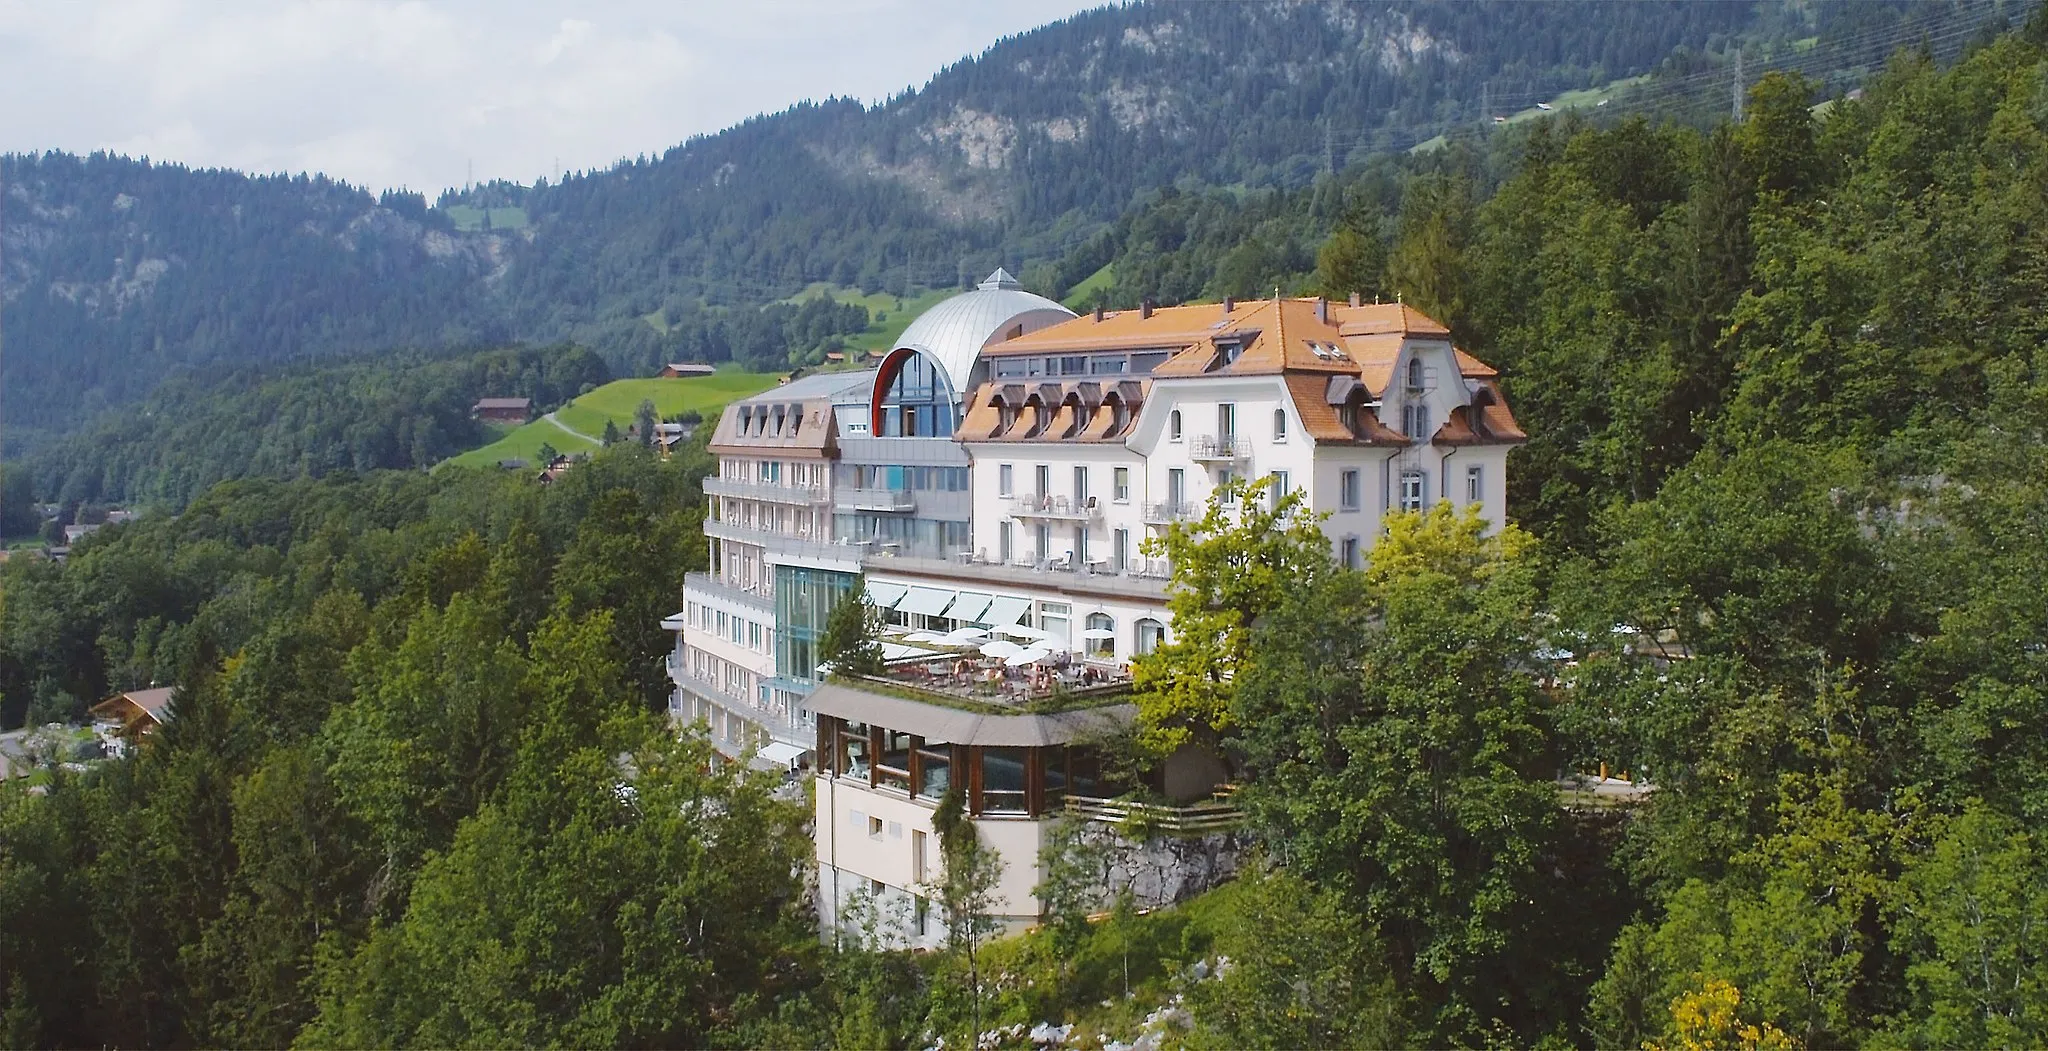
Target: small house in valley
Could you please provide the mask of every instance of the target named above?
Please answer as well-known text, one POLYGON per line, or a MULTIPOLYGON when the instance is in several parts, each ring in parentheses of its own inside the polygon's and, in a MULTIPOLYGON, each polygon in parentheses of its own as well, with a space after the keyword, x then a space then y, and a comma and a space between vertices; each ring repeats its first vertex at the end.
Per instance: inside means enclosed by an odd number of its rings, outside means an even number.
POLYGON ((531 416, 531 399, 523 397, 492 398, 480 398, 473 407, 473 414, 476 418, 487 421, 518 424, 526 422, 531 416))
POLYGON ((670 363, 665 365, 657 375, 661 378, 682 378, 712 375, 715 371, 715 366, 706 363, 693 362, 689 363, 670 363))
POLYGON ((176 687, 161 687, 120 693, 92 707, 91 711, 97 732, 110 742, 115 739, 132 741, 152 734, 173 718, 172 700, 176 687))

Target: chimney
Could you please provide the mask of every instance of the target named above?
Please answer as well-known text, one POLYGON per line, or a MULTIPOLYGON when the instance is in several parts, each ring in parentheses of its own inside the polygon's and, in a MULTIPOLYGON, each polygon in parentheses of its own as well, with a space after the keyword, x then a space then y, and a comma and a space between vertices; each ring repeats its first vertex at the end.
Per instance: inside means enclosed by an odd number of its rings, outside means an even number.
POLYGON ((1105 312, 1104 308, 1099 302, 1094 309, 1094 320, 1097 324, 1103 321, 1105 312))
POLYGON ((1349 305, 1354 308, 1362 306, 1362 297, 1360 292, 1356 291, 1351 291, 1349 298, 1349 305))
POLYGON ((1152 315, 1154 308, 1154 302, 1148 298, 1141 301, 1141 319, 1149 319, 1152 315))
POLYGON ((1315 313, 1318 323, 1329 324, 1329 303, 1327 297, 1317 296, 1315 313))
POLYGON ((1229 296, 1225 296, 1222 301, 1222 309, 1223 313, 1226 317, 1233 312, 1235 303, 1233 297, 1229 296))

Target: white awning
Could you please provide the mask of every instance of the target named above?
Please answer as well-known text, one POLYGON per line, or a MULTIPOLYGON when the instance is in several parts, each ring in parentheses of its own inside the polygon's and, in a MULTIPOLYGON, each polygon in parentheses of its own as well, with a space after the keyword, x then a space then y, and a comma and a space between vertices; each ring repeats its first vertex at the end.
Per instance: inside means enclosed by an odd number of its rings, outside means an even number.
POLYGON ((961 592, 958 598, 947 611, 945 615, 950 620, 969 622, 979 621, 991 602, 993 597, 987 593, 961 592))
POLYGON ((750 764, 755 769, 774 771, 787 771, 795 769, 797 763, 806 753, 805 749, 778 741, 771 741, 756 752, 750 764))
POLYGON ((955 599, 957 592, 941 589, 913 586, 895 608, 900 612, 908 614, 940 615, 955 599))
POLYGON ((1031 600, 1009 596, 998 596, 993 600, 980 622, 994 626, 1014 624, 1029 613, 1031 606, 1031 600))
POLYGON ((906 586, 884 582, 870 581, 866 585, 865 596, 867 601, 879 609, 890 609, 903 597, 907 590, 906 586))

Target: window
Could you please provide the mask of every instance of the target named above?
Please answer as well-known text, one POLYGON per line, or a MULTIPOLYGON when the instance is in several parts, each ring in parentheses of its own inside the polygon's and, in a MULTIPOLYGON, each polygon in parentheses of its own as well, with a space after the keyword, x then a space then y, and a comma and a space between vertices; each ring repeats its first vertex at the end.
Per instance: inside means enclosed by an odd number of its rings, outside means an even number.
POLYGON ((1271 483, 1270 487, 1272 504, 1277 507, 1282 497, 1291 491, 1289 471, 1274 471, 1271 476, 1271 483))
POLYGON ((1013 464, 1001 464, 998 469, 998 495, 1006 498, 1014 495, 1013 464))
POLYGON ((1172 468, 1167 471, 1167 502, 1171 508, 1177 509, 1183 505, 1185 498, 1185 473, 1183 468, 1172 468))
POLYGON ((1036 486, 1032 496, 1042 499, 1050 493, 1050 469, 1048 465, 1041 464, 1035 466, 1034 478, 1036 486))
POLYGON ((1287 421, 1285 409, 1275 409, 1273 415, 1273 440, 1277 443, 1285 442, 1287 438, 1287 421))
POLYGON ((1088 655, 1102 659, 1108 659, 1113 655, 1114 619, 1103 613, 1095 613, 1088 616, 1086 621, 1087 629, 1084 633, 1084 649, 1088 655))
POLYGON ((882 744, 875 766, 876 774, 875 782, 878 787, 892 788, 905 792, 909 792, 911 740, 911 735, 906 732, 894 730, 883 730, 881 734, 882 744))
POLYGON ((1418 471, 1405 471, 1400 477, 1400 495, 1399 508, 1404 511, 1418 511, 1422 509, 1424 501, 1424 475, 1418 471))
POLYGON ((1077 572, 1084 571, 1088 560, 1088 531, 1086 525, 1076 525, 1072 568, 1077 572))
POLYGON ((1050 548, 1050 526, 1042 524, 1036 527, 1036 558, 1040 563, 1049 558, 1050 548))
POLYGON ((1233 403, 1219 403, 1218 408, 1218 427, 1217 431, 1219 439, 1229 438, 1235 435, 1235 407, 1233 403))
POLYGON ((1126 467, 1115 467, 1113 471, 1113 501, 1120 503, 1128 502, 1130 497, 1129 487, 1130 479, 1130 469, 1126 467))
POLYGON ((1163 625, 1158 621, 1150 619, 1140 619, 1135 625, 1133 654, 1142 655, 1155 652, 1165 641, 1165 633, 1163 625))
MULTIPOLYGON (((880 840, 883 835, 883 820, 879 817, 870 816, 867 821, 869 839, 880 840)), ((881 892, 877 888, 876 893, 881 892)))
POLYGON ((1468 503, 1480 503, 1484 501, 1484 476, 1483 465, 1472 465, 1467 467, 1466 474, 1466 498, 1468 503))
POLYGON ((1422 441, 1430 437, 1429 426, 1429 408, 1425 402, 1417 400, 1404 404, 1404 432, 1411 441, 1422 441))
POLYGON ((1358 470, 1344 470, 1340 476, 1340 509, 1347 511, 1357 511, 1360 505, 1360 475, 1358 470))
POLYGON ((1013 522, 1005 521, 999 524, 999 542, 998 553, 999 561, 1006 563, 1010 562, 1014 556, 1013 522))
POLYGON ((1218 479, 1216 488, 1223 506, 1234 506, 1236 500, 1235 495, 1230 488, 1236 478, 1232 471, 1226 469, 1218 471, 1218 479))
MULTIPOLYGON (((921 895, 915 897, 915 929, 918 937, 925 937, 929 935, 930 912, 930 903, 928 898, 921 895)), ((915 834, 922 837, 925 833, 919 832, 915 834)))
POLYGON ((1114 531, 1111 564, 1112 571, 1119 573, 1125 572, 1129 565, 1129 529, 1119 528, 1114 531))
POLYGON ((869 776, 869 733, 866 723, 841 723, 835 767, 835 774, 866 780, 869 776))
POLYGON ((1426 374, 1424 364, 1421 358, 1417 356, 1409 360, 1407 370, 1407 387, 1411 390, 1425 390, 1426 374))
POLYGON ((758 622, 748 622, 749 647, 760 651, 763 647, 763 633, 762 626, 758 622))
POLYGON ((1182 440, 1182 418, 1179 410, 1174 410, 1169 414, 1168 433, 1168 440, 1177 442, 1182 440))
MULTIPOLYGON (((922 830, 912 830, 912 860, 913 882, 921 884, 928 880, 928 862, 927 833, 922 830)), ((925 903, 924 898, 919 898, 920 909, 925 903)))
POLYGON ((1341 561, 1345 568, 1352 569, 1358 569, 1359 543, 1357 537, 1347 537, 1342 540, 1341 547, 1341 561))
POLYGON ((1085 505, 1088 494, 1088 469, 1084 466, 1077 466, 1073 468, 1074 491, 1073 498, 1077 509, 1085 505))
MULTIPOLYGON (((936 801, 942 798, 952 782, 950 777, 953 751, 949 744, 941 742, 923 741, 917 750, 918 766, 918 783, 916 793, 919 797, 936 801)), ((922 869, 923 833, 919 831, 917 838, 919 873, 918 880, 923 881, 922 869)))
POLYGON ((1026 763, 1029 753, 1027 749, 1020 747, 990 747, 982 747, 982 811, 997 813, 1025 813, 1027 808, 1026 789, 1026 763))

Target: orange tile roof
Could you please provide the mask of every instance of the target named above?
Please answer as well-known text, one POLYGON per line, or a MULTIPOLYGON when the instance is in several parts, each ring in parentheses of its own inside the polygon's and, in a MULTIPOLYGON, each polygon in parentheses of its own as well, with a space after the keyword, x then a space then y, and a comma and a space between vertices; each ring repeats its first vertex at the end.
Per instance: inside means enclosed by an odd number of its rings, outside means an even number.
POLYGON ((1342 337, 1337 325, 1318 317, 1316 300, 1289 299, 1261 301, 1248 314, 1232 314, 1231 326, 1186 349, 1154 370, 1154 376, 1193 376, 1209 374, 1242 375, 1273 374, 1297 370, 1350 373, 1358 366, 1347 357, 1333 358, 1316 355, 1311 345, 1342 348, 1342 337), (1233 363, 1216 365, 1217 343, 1235 333, 1255 334, 1233 363))
POLYGON ((1330 318, 1348 335, 1363 335, 1389 333, 1418 337, 1447 337, 1450 333, 1446 326, 1412 307, 1400 303, 1384 304, 1367 304, 1354 307, 1347 304, 1331 303, 1330 318))
POLYGON ((1359 421, 1364 431, 1362 435, 1353 433, 1343 425, 1337 406, 1329 403, 1327 393, 1332 378, 1308 374, 1288 374, 1285 380, 1291 398, 1309 436, 1318 443, 1347 443, 1369 445, 1404 445, 1408 443, 1405 436, 1388 428, 1369 410, 1360 413, 1359 421))
POLYGON ((1096 380, 1075 380, 1029 384, 986 382, 973 392, 955 438, 962 441, 1113 442, 1127 438, 1149 391, 1149 381, 1125 379, 1107 383, 1096 380), (1048 426, 1033 433, 1040 405, 1054 406, 1048 426), (1002 403, 1020 407, 1010 428, 1002 428, 1002 403), (1116 412, 1103 410, 1114 401, 1126 406, 1120 427, 1116 412), (1079 429, 1075 429, 1076 416, 1081 416, 1079 429))

